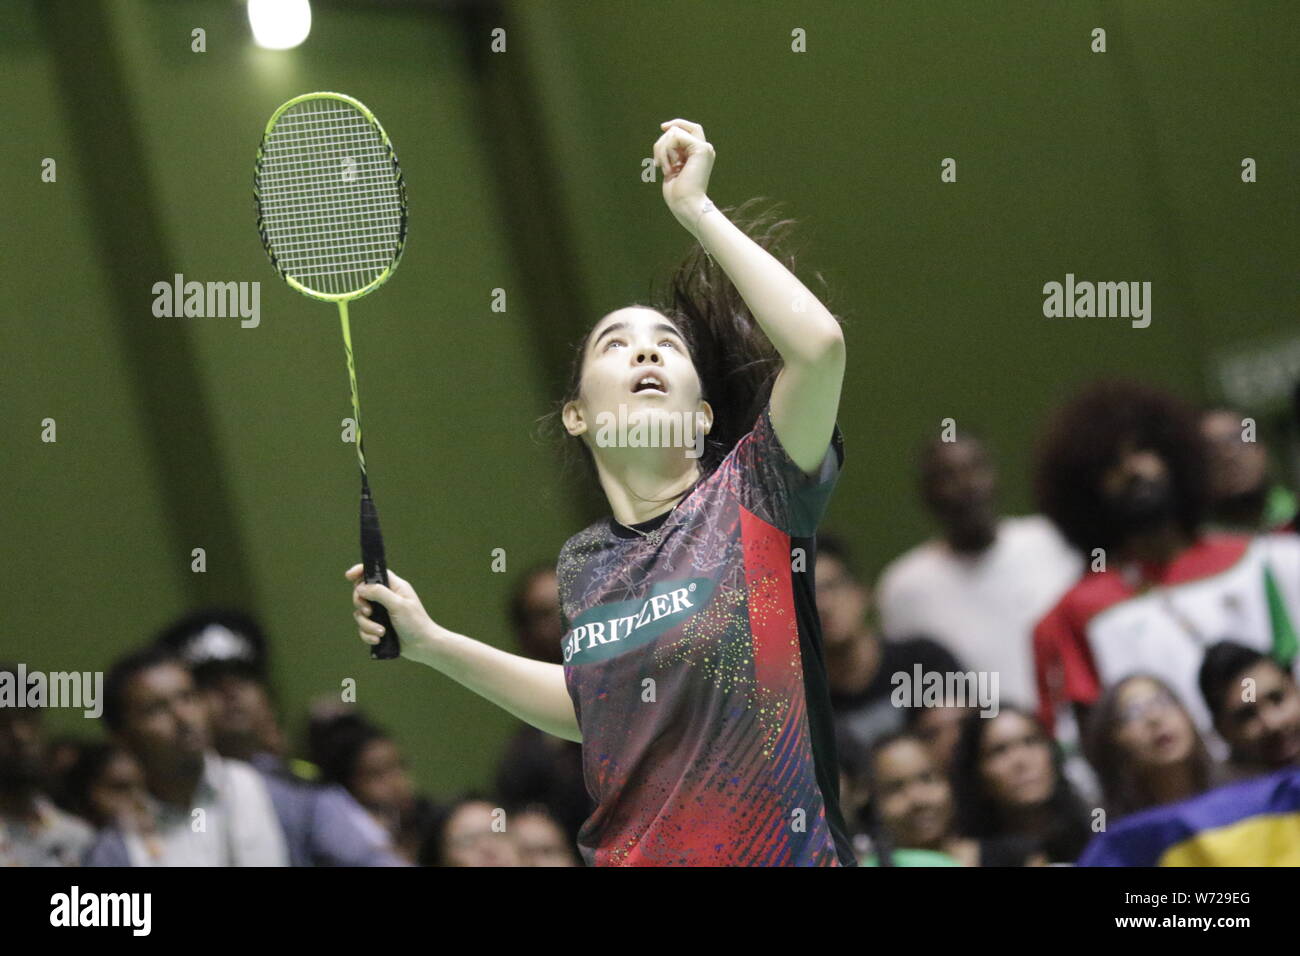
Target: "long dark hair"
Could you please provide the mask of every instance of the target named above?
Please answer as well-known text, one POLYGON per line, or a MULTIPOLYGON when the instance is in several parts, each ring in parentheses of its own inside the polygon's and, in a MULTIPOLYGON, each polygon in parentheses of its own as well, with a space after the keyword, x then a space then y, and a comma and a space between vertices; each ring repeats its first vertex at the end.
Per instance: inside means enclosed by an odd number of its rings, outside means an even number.
MULTIPOLYGON (((651 304, 629 304, 657 310, 676 325, 683 337, 701 383, 702 395, 715 414, 700 460, 702 478, 711 474, 754 424, 766 404, 782 361, 733 283, 715 261, 697 244, 665 280, 652 287, 651 304)), ((755 209, 767 200, 758 196, 722 211, 734 224, 794 274, 797 256, 788 247, 795 220, 779 217, 777 204, 755 209)), ((563 406, 579 397, 587 347, 595 322, 576 346, 565 393, 547 418, 559 422, 563 406)), ((572 449, 575 441, 593 473, 594 463, 589 447, 579 438, 566 443, 572 449)), ((819 272, 812 275, 825 294, 827 284, 819 272)), ((828 295, 818 295, 825 304, 828 295)))
POLYGON ((1195 738, 1195 746, 1190 757, 1193 784, 1197 793, 1209 788, 1212 778, 1213 762, 1202 736, 1178 696, 1166 682, 1150 673, 1135 673, 1107 688, 1089 714, 1084 741, 1085 755, 1097 774, 1109 813, 1116 817, 1127 815, 1157 804, 1158 800, 1144 783, 1133 764, 1131 757, 1119 746, 1116 735, 1120 718, 1120 704, 1123 690, 1137 679, 1150 681, 1172 698, 1191 727, 1195 738))
MULTIPOLYGON (((983 839, 1013 835, 999 806, 988 792, 981 770, 983 737, 993 721, 973 712, 963 722, 954 755, 951 775, 956 803, 957 830, 964 836, 983 839)), ((1032 713, 1022 707, 1002 705, 999 712, 1017 714, 1035 726, 1049 748, 1052 756, 1054 786, 1046 807, 1051 823, 1048 831, 1037 840, 1038 848, 1048 856, 1050 862, 1074 862, 1090 837, 1087 808, 1064 773, 1064 755, 1059 746, 1032 713)))

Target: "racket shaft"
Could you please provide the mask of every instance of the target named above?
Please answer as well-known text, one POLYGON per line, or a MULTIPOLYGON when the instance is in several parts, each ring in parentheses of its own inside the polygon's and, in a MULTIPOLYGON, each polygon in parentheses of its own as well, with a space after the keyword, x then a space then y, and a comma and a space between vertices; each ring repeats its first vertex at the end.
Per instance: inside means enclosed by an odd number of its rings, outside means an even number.
MULTIPOLYGON (((367 583, 378 583, 388 586, 388 578, 379 518, 368 484, 363 475, 363 483, 360 507, 361 548, 364 579, 367 583)), ((382 604, 372 601, 371 619, 385 628, 380 643, 371 647, 371 658, 377 660, 393 659, 400 656, 400 644, 386 609, 382 604)))

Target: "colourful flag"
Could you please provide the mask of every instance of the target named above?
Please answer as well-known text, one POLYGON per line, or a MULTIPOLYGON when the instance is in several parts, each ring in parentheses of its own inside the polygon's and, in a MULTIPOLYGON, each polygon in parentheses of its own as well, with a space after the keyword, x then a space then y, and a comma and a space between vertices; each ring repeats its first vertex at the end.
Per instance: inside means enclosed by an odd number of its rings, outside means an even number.
POLYGON ((1077 863, 1081 866, 1300 866, 1300 767, 1222 787, 1181 802, 1148 810, 1119 820, 1092 840, 1077 863))

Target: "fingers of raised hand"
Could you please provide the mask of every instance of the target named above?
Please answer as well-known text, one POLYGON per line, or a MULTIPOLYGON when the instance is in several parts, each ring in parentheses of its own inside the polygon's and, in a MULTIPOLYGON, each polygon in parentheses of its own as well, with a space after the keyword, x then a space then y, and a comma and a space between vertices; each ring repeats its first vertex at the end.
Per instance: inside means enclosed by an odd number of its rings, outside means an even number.
POLYGON ((672 120, 661 123, 661 128, 676 127, 680 127, 688 133, 702 140, 706 139, 702 125, 681 118, 677 118, 672 120))
POLYGON ((660 166, 670 178, 680 172, 690 155, 706 151, 712 151, 712 146, 704 140, 689 133, 678 127, 672 127, 662 135, 656 145, 656 157, 660 166))
POLYGON ((675 129, 664 134, 656 144, 655 151, 656 161, 667 179, 673 178, 681 169, 688 153, 688 144, 680 139, 677 134, 681 132, 675 129))

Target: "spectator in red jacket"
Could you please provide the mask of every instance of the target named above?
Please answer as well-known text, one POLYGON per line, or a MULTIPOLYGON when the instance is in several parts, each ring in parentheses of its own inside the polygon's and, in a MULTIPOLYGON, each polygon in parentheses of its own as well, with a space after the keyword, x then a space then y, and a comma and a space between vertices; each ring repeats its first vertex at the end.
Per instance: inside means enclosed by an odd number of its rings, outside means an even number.
POLYGON ((1169 394, 1135 383, 1105 382, 1089 388, 1060 411, 1047 432, 1040 457, 1037 484, 1041 507, 1084 558, 1089 571, 1038 624, 1033 637, 1042 722, 1051 729, 1071 704, 1080 727, 1103 689, 1136 672, 1152 673, 1168 683, 1204 732, 1211 732, 1211 719, 1198 690, 1197 673, 1207 646, 1228 637, 1275 656, 1289 667, 1296 658, 1296 622, 1300 622, 1300 540, 1293 535, 1203 535, 1208 497, 1206 449, 1195 410, 1169 394))

